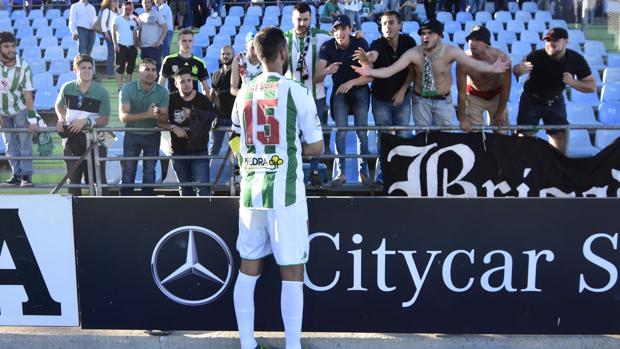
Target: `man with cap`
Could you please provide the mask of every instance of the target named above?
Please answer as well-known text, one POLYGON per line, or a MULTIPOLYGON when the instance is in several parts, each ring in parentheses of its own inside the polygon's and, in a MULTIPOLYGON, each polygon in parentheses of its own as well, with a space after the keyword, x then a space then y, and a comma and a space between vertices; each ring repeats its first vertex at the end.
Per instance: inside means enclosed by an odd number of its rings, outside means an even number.
MULTIPOLYGON (((507 103, 510 92, 511 84, 510 71, 499 73, 481 73, 473 70, 461 64, 457 64, 456 71, 458 94, 458 116, 461 127, 465 132, 469 131, 472 125, 477 126, 484 125, 483 115, 484 111, 488 111, 490 116, 489 124, 495 126, 504 126, 508 124, 507 109, 507 103)), ((492 64, 500 58, 509 61, 508 57, 499 49, 490 47, 491 34, 486 27, 475 26, 466 38, 470 48, 465 53, 477 60, 492 64)))
POLYGON ((260 62, 254 48, 253 41, 256 32, 249 32, 246 34, 245 41, 246 51, 238 54, 233 61, 231 77, 231 94, 236 97, 241 85, 241 87, 248 84, 253 78, 261 74, 262 70, 260 62))
MULTIPOLYGON (((345 15, 340 15, 335 18, 332 29, 334 37, 323 44, 320 50, 315 81, 318 83, 323 81, 326 75, 332 75, 333 86, 330 98, 331 112, 337 127, 348 126, 348 116, 351 110, 354 115, 354 126, 367 126, 368 122, 369 100, 369 91, 368 84, 372 79, 358 74, 352 68, 354 63, 353 54, 357 49, 368 50, 368 44, 365 39, 351 35, 351 24, 349 18, 345 15)), ((340 186, 346 182, 345 169, 345 158, 337 160, 338 171, 332 182, 332 186, 340 186)), ((367 130, 356 130, 359 143, 360 154, 365 155, 369 154, 367 130)), ((339 155, 346 154, 346 131, 338 130, 336 134, 336 150, 339 155)), ((360 159, 359 179, 365 186, 370 184, 367 159, 360 159)))
POLYGON ((418 33, 421 37, 421 44, 408 50, 393 64, 388 67, 373 70, 367 62, 367 56, 365 50, 359 50, 356 56, 361 63, 361 67, 351 67, 357 72, 362 75, 378 78, 387 78, 399 72, 412 64, 415 71, 415 87, 413 91, 413 115, 416 126, 428 126, 432 125, 445 126, 450 126, 455 115, 450 89, 452 84, 451 65, 456 62, 474 71, 484 73, 501 73, 509 69, 510 63, 501 56, 492 64, 475 59, 467 55, 460 48, 442 43, 443 33, 443 24, 435 19, 431 19, 424 22, 420 27, 418 33))
MULTIPOLYGON (((578 91, 587 93, 596 91, 596 83, 587 62, 581 54, 567 48, 568 38, 568 32, 562 28, 551 28, 543 38, 545 45, 544 49, 535 50, 526 56, 524 60, 513 67, 513 72, 517 78, 524 74, 530 74, 525 82, 519 105, 519 111, 517 121, 517 125, 538 125, 541 117, 546 125, 568 125, 564 98, 562 94, 567 85, 578 91)), ((564 153, 566 144, 566 133, 562 130, 547 130, 550 143, 564 153)), ((528 136, 534 136, 536 132, 528 130, 519 133, 528 136)))

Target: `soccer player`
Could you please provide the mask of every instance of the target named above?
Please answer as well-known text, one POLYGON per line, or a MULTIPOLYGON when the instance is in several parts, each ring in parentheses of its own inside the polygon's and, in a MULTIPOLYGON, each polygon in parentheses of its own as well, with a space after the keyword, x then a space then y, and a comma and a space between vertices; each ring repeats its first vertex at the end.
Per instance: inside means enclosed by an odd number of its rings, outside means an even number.
POLYGON ((322 129, 311 92, 300 84, 283 76, 287 70, 288 58, 287 43, 281 29, 268 26, 256 35, 253 43, 262 66, 263 73, 242 87, 235 102, 232 115, 233 131, 239 135, 240 149, 241 196, 239 214, 239 232, 237 247, 241 257, 240 271, 234 289, 234 303, 242 349, 253 349, 258 346, 254 336, 254 288, 262 270, 264 258, 272 253, 281 269, 282 284, 281 291, 281 309, 285 332, 287 349, 301 348, 300 340, 303 311, 303 288, 304 266, 309 257, 308 218, 303 177, 301 155, 320 156, 323 151, 322 129))

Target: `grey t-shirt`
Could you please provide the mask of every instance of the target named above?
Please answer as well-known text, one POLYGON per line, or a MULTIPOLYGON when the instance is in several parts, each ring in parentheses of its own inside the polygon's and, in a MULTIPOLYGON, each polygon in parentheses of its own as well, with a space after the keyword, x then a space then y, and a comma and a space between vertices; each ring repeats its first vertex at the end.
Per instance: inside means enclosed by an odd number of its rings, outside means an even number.
POLYGON ((150 47, 154 46, 159 39, 161 35, 162 30, 161 26, 166 23, 164 19, 159 12, 152 10, 148 12, 145 12, 139 15, 139 21, 141 25, 140 47, 150 47))

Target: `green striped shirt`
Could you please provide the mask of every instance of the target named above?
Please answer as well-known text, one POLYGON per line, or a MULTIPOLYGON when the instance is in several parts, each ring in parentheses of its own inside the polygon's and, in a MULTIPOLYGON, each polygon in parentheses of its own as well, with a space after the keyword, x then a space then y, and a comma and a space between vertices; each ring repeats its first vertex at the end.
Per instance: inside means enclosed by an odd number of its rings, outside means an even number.
POLYGON ((0 83, 0 91, 2 98, 2 106, 0 112, 4 115, 12 115, 26 108, 23 92, 26 91, 33 91, 34 89, 32 83, 32 72, 30 67, 25 60, 18 56, 16 56, 16 62, 14 66, 9 67, 0 61, 0 68, 1 72, 0 83))

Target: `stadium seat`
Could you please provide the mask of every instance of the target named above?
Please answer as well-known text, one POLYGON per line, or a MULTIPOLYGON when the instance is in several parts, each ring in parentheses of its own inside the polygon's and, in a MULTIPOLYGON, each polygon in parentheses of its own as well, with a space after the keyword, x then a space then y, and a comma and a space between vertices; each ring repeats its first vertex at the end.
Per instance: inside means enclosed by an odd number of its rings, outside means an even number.
POLYGON ((534 17, 535 20, 540 21, 547 23, 551 22, 553 19, 551 13, 548 11, 536 11, 534 17))
POLYGON ((483 24, 493 19, 491 13, 486 11, 480 11, 475 14, 475 21, 483 24))
POLYGON ((61 13, 59 9, 48 9, 46 12, 45 17, 50 20, 52 20, 56 18, 60 18, 61 17, 61 13))
POLYGON ((78 46, 74 44, 75 45, 70 46, 67 52, 66 57, 67 60, 73 61, 74 57, 75 57, 79 54, 78 47, 78 46))
POLYGON ((93 48, 91 55, 95 62, 102 62, 107 61, 108 54, 107 53, 107 47, 103 45, 95 45, 93 48))
POLYGON ((28 36, 21 39, 18 46, 19 49, 24 49, 30 47, 38 47, 38 41, 36 37, 34 36, 28 36))
POLYGON ((604 70, 603 77, 603 82, 604 84, 611 83, 620 83, 620 66, 616 67, 612 67, 610 66, 604 70))
POLYGON ((601 93, 601 102, 620 102, 620 83, 606 83, 608 84, 604 84, 601 93))
POLYGON ((596 86, 599 87, 599 88, 603 86, 603 81, 602 83, 601 75, 599 71, 594 70, 593 72, 592 70, 592 75, 594 78, 596 82, 596 86))
POLYGON ((68 20, 70 15, 70 8, 68 8, 63 11, 62 17, 68 20))
POLYGON ((37 29, 44 27, 48 27, 48 20, 45 18, 38 18, 34 19, 31 25, 32 28, 36 30, 37 29))
POLYGON ((521 9, 522 11, 526 11, 532 13, 534 13, 538 11, 538 6, 536 2, 523 2, 522 5, 521 9))
POLYGON ((597 55, 601 55, 603 56, 607 54, 607 51, 603 43, 599 41, 593 40, 587 40, 584 45, 584 53, 586 54, 597 55))
POLYGON ((231 15, 230 15, 228 16, 227 16, 224 22, 224 24, 235 25, 233 26, 237 27, 241 25, 241 21, 240 17, 231 15))
POLYGON ((250 6, 247 10, 245 14, 246 18, 248 16, 252 16, 261 17, 263 16, 262 9, 261 7, 257 6, 250 6))
POLYGON ((76 46, 77 44, 77 42, 73 40, 71 36, 65 36, 67 37, 63 37, 60 43, 60 47, 61 47, 64 49, 68 49, 72 46, 76 46))
POLYGON ((72 81, 77 79, 75 72, 71 71, 60 74, 58 77, 56 85, 56 88, 60 90, 63 84, 67 82, 72 81))
POLYGON ((596 92, 588 93, 584 93, 577 90, 571 87, 571 102, 580 104, 592 107, 598 106, 600 102, 598 96, 596 92))
POLYGON ((507 11, 497 11, 496 13, 495 11, 494 19, 502 23, 506 23, 511 20, 512 20, 512 15, 507 11))
POLYGON ((246 50, 245 47, 245 43, 241 42, 239 43, 237 43, 233 44, 233 49, 235 53, 242 52, 246 50))
MULTIPOLYGON (((64 51, 61 47, 57 46, 55 47, 50 47, 45 49, 45 54, 43 58, 46 62, 50 62, 56 60, 65 60, 64 51)), ((106 52, 106 56, 107 58, 107 54, 106 52)))
POLYGON ((562 28, 568 30, 568 25, 566 21, 562 19, 554 19, 550 21, 548 27, 551 28, 562 28))
POLYGON ((195 46, 206 47, 209 45, 209 36, 203 32, 198 32, 194 37, 194 44, 195 46))
POLYGON ((227 18, 233 16, 239 17, 243 17, 244 15, 244 11, 243 7, 239 6, 231 6, 228 11, 228 14, 227 18))
POLYGON ((498 21, 494 20, 490 20, 486 22, 485 25, 489 31, 493 34, 496 34, 500 32, 500 31, 504 31, 504 27, 502 23, 498 21))
MULTIPOLYGON (((576 42, 569 41, 567 45, 567 48, 575 51, 581 54, 583 54, 583 51, 580 44, 576 42)), ((544 42, 540 42, 540 47, 543 48, 544 46, 544 42)))
POLYGON ((206 24, 201 27, 200 28, 198 33, 201 35, 209 37, 212 37, 216 35, 217 33, 216 27, 211 25, 206 25, 206 24))
POLYGON ((213 57, 205 57, 204 59, 206 68, 210 75, 211 74, 212 76, 213 73, 219 69, 219 58, 213 57))
POLYGON ((272 16, 279 17, 280 15, 280 10, 278 6, 273 5, 265 7, 265 11, 264 16, 272 16))
POLYGON ((373 32, 376 33, 380 33, 377 23, 373 22, 365 22, 361 24, 361 29, 365 34, 373 32))
POLYGON ((515 20, 520 21, 526 23, 533 19, 531 13, 526 11, 517 11, 515 14, 515 20))
POLYGON ((519 103, 517 102, 509 102, 507 105, 508 114, 509 122, 510 125, 515 125, 517 124, 517 120, 519 107, 519 103))
POLYGON ((22 52, 22 56, 26 61, 30 61, 34 59, 38 59, 42 58, 41 55, 41 50, 37 47, 26 47, 22 52))
POLYGON ((607 66, 610 67, 620 67, 620 53, 608 53, 607 58, 607 66))
POLYGON ((523 88, 522 84, 516 83, 518 84, 512 83, 509 96, 509 102, 514 103, 518 103, 523 89, 523 88))
MULTIPOLYGON (((219 58, 220 53, 221 49, 224 45, 212 44, 207 49, 207 51, 205 55, 205 59, 207 57, 214 57, 219 58)), ((239 50, 235 49, 236 54, 237 53, 242 52, 239 50)))
POLYGON ((570 157, 587 157, 592 156, 598 153, 599 149, 598 149, 592 145, 589 134, 587 130, 579 129, 572 129, 568 132, 567 147, 567 155, 570 157))
POLYGON ((511 20, 507 22, 507 25, 506 30, 521 34, 526 31, 525 30, 525 26, 524 22, 516 20, 511 20))
POLYGON ((45 72, 41 73, 33 74, 33 87, 37 90, 44 87, 54 87, 53 80, 53 75, 49 72, 45 72))
POLYGON ((524 42, 519 41, 517 42, 513 42, 511 48, 511 54, 515 55, 519 55, 521 57, 526 56, 532 51, 532 47, 531 44, 524 42))
POLYGON ((471 13, 463 11, 461 11, 456 14, 456 18, 455 20, 463 24, 464 24, 468 21, 472 21, 473 19, 473 17, 471 13))
POLYGON ((409 35, 410 36, 415 40, 417 44, 420 44, 421 43, 421 39, 419 35, 418 36, 417 32, 413 32, 409 33, 409 35))
POLYGON ((50 27, 47 26, 37 29, 36 33, 36 37, 40 39, 47 36, 53 36, 54 34, 53 29, 50 27))
POLYGON ((269 26, 278 26, 279 24, 279 22, 278 17, 266 16, 264 16, 261 24, 261 28, 263 28, 269 26))
MULTIPOLYGON (((499 31, 497 37, 497 41, 498 43, 511 44, 517 41, 516 35, 514 32, 508 31, 499 31)), ((507 50, 504 52, 508 52, 507 50)))
POLYGON ((71 69, 69 61, 64 59, 62 60, 55 60, 50 63, 50 66, 48 71, 55 76, 58 76, 64 73, 72 71, 71 70, 71 69))
POLYGON ((34 35, 33 30, 31 27, 27 26, 28 27, 19 27, 15 36, 16 36, 17 39, 20 40, 25 37, 34 35))
POLYGON ((467 21, 465 24, 464 31, 469 34, 475 26, 482 26, 482 22, 474 21, 467 21))
POLYGON ((212 44, 223 45, 231 45, 231 39, 229 35, 224 34, 220 33, 221 34, 217 34, 213 39, 212 44))
POLYGON ((508 1, 508 12, 513 13, 517 13, 515 12, 519 11, 519 7, 518 3, 514 1, 510 1, 509 3, 508 1))
POLYGON ((620 102, 604 102, 599 106, 598 113, 598 117, 599 121, 605 124, 620 124, 620 102))
POLYGON ((58 91, 55 86, 51 85, 49 86, 45 86, 37 87, 35 96, 34 101, 34 105, 35 109, 40 110, 50 110, 54 108, 55 103, 58 93, 58 91))
POLYGON ((41 38, 41 40, 39 44, 39 47, 43 49, 48 49, 46 48, 58 46, 58 40, 55 36, 51 35, 52 36, 48 36, 41 38))
POLYGON ((617 140, 620 135, 620 130, 609 130, 597 129, 595 133, 595 138, 594 143, 595 147, 602 150, 617 140))
POLYGON ((567 119, 570 124, 585 125, 590 125, 599 124, 595 117, 594 112, 592 107, 586 105, 568 102, 566 104, 567 119))
POLYGON ((532 20, 528 22, 527 30, 530 31, 535 31, 540 34, 546 33, 547 29, 545 22, 540 20, 532 20))
POLYGON ((202 57, 203 55, 203 49, 201 45, 196 45, 195 43, 192 47, 192 55, 196 56, 197 57, 202 57))
POLYGON ((57 29, 61 27, 67 27, 67 22, 64 18, 60 17, 59 17, 51 20, 51 22, 49 26, 54 29, 57 29))
POLYGON ((55 36, 60 39, 64 38, 66 36, 70 36, 72 35, 68 27, 66 26, 57 27, 54 33, 55 36))
POLYGON ((604 62, 603 57, 602 55, 598 54, 585 54, 583 55, 589 66, 592 70, 603 70, 607 67, 604 62))
POLYGON ((11 13, 11 19, 14 20, 21 18, 27 18, 26 12, 23 10, 13 10, 11 13))
MULTIPOLYGON (((419 23, 415 21, 403 21, 402 24, 402 32, 404 33, 417 32, 419 28, 419 23)), ((363 23, 362 26, 363 28, 363 23)))
POLYGON ((27 61, 31 69, 32 74, 34 74, 41 73, 46 71, 46 65, 44 60, 40 58, 35 58, 37 59, 33 59, 27 60, 27 61))
POLYGON ((580 44, 584 44, 586 41, 585 35, 583 31, 582 30, 574 29, 570 29, 568 30, 569 40, 575 42, 576 42, 580 44))
POLYGON ((222 25, 222 21, 221 17, 217 17, 209 16, 206 21, 205 24, 206 25, 217 27, 219 27, 222 25))
POLYGON ((464 45, 466 42, 466 38, 469 32, 461 31, 454 33, 453 40, 452 40, 454 44, 459 45, 464 45))
POLYGON ((449 21, 445 23, 444 22, 445 32, 446 32, 450 34, 453 34, 457 32, 462 30, 461 23, 456 21, 449 21))
POLYGON ((243 24, 246 25, 251 25, 255 27, 259 26, 260 24, 260 18, 257 16, 247 15, 244 17, 243 24))
POLYGON ((443 23, 454 20, 452 13, 445 11, 437 11, 436 15, 437 20, 443 23))
POLYGON ((42 10, 40 9, 31 9, 28 15, 28 19, 33 20, 40 18, 44 18, 44 15, 42 10))
MULTIPOLYGON (((237 34, 237 30, 235 26, 230 24, 226 24, 221 27, 219 31, 216 35, 225 36, 231 37, 236 35, 237 34)), ((246 33, 250 31, 254 31, 256 30, 254 25, 245 25, 240 28, 240 32, 242 32, 246 33)))
POLYGON ((520 41, 526 43, 530 45, 536 45, 541 42, 541 39, 539 35, 536 31, 525 31, 521 33, 519 42, 520 41))

